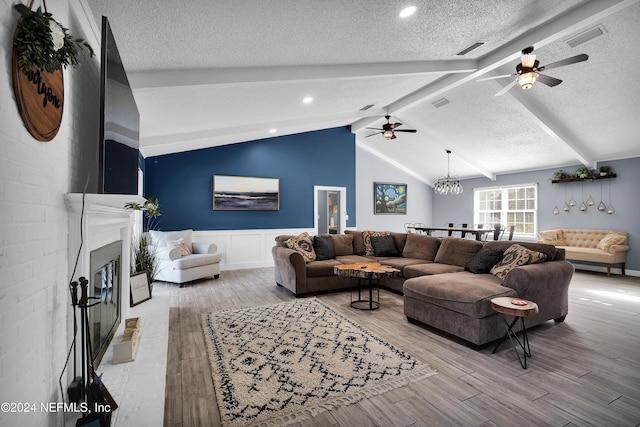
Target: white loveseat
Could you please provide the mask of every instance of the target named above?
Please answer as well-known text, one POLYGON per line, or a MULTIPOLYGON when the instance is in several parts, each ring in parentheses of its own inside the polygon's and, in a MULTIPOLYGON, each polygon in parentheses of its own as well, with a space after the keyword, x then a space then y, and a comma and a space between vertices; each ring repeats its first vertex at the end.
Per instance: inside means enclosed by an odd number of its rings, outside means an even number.
POLYGON ((628 244, 628 233, 623 231, 586 229, 564 229, 547 230, 538 232, 542 243, 552 244, 557 247, 565 249, 565 256, 567 260, 586 261, 607 264, 607 275, 610 275, 612 264, 621 264, 621 274, 625 275, 626 256, 630 248, 628 244))
POLYGON ((180 284, 199 279, 208 277, 219 278, 221 255, 217 251, 216 244, 200 243, 193 243, 192 238, 192 229, 179 231, 149 231, 152 249, 158 257, 158 273, 155 279, 180 284))

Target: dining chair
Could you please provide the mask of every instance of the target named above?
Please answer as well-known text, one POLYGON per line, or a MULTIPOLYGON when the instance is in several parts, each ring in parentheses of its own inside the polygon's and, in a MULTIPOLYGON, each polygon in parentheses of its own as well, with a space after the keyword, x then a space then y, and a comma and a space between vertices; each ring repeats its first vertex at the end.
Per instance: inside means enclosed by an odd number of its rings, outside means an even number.
POLYGON ((494 240, 501 240, 504 232, 506 228, 504 225, 500 224, 494 224, 494 240))
MULTIPOLYGON (((417 227, 425 227, 427 226, 423 223, 415 223, 414 226, 417 227)), ((414 231, 418 234, 427 234, 427 232, 423 230, 416 230, 414 231)))
POLYGON ((516 226, 512 225, 508 227, 508 239, 509 241, 513 240, 514 230, 515 232, 515 227, 516 226))
POLYGON ((417 229, 416 231, 414 228, 411 228, 415 226, 415 224, 411 223, 404 223, 404 228, 406 233, 417 233, 417 229))
MULTIPOLYGON (((454 226, 457 228, 467 228, 468 226, 468 224, 466 223, 461 223, 454 226)), ((468 233, 464 231, 461 232, 461 237, 464 238, 466 237, 468 233)))

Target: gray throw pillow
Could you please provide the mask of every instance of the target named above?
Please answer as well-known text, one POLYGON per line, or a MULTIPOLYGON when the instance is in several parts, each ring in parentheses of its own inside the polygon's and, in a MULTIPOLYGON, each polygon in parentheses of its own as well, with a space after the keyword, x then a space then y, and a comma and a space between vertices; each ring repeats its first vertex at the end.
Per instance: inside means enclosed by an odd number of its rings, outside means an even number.
POLYGON ((464 267, 465 270, 475 274, 488 274, 493 266, 495 266, 503 257, 504 251, 496 248, 482 248, 464 267))
POLYGON ((393 236, 389 235, 381 236, 375 236, 370 236, 370 241, 373 248, 373 255, 377 257, 396 257, 401 256, 398 250, 394 240, 393 236))
POLYGON ((334 259, 336 256, 333 240, 330 235, 314 235, 313 245, 316 256, 316 260, 321 260, 334 259))

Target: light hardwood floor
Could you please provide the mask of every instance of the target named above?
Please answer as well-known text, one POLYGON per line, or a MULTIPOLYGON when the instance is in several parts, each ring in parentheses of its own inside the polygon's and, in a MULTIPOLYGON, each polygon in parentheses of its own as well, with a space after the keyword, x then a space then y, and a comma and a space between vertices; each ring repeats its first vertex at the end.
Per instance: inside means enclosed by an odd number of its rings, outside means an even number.
MULTIPOLYGON (((576 426, 640 426, 640 278, 615 276, 610 278, 600 273, 576 272, 570 287, 569 313, 564 323, 556 324, 552 321, 531 329, 529 335, 532 354, 526 370, 521 368, 509 343, 505 343, 492 355, 493 345, 477 352, 452 338, 427 327, 408 323, 403 313, 402 296, 381 290, 381 310, 365 312, 349 308, 349 293, 341 292, 316 296, 386 340, 436 369, 438 374, 429 378, 366 400, 322 414, 297 426, 576 426)), ((181 288, 162 283, 155 286, 172 286, 170 316, 164 426, 220 426, 200 320, 202 312, 270 304, 295 299, 289 291, 275 285, 272 268, 222 272, 219 280, 199 281, 181 288)))

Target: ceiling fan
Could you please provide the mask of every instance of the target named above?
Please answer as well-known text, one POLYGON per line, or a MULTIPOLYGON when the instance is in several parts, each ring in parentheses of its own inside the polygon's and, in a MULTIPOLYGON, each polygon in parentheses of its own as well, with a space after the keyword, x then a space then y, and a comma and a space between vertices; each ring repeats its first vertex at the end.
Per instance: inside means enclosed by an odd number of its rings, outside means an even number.
POLYGON ((521 59, 521 63, 517 65, 515 74, 503 75, 479 79, 478 81, 483 81, 510 77, 517 76, 514 81, 495 94, 495 96, 501 96, 517 84, 523 89, 528 89, 537 81, 551 87, 559 85, 562 80, 539 73, 541 72, 550 69, 585 61, 589 58, 587 54, 582 54, 560 60, 543 66, 539 66, 539 62, 533 53, 534 47, 528 47, 522 50, 521 59))
POLYGON ((388 140, 396 138, 395 132, 404 132, 415 133, 418 131, 415 129, 396 129, 397 127, 402 126, 402 123, 390 123, 390 115, 385 116, 387 123, 383 124, 382 128, 365 128, 368 129, 376 130, 380 131, 366 136, 367 137, 373 136, 379 134, 383 134, 383 137, 388 140))

